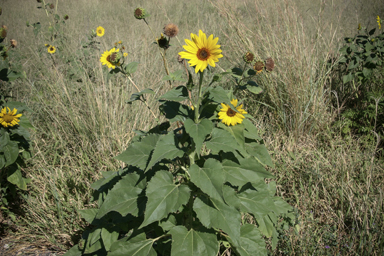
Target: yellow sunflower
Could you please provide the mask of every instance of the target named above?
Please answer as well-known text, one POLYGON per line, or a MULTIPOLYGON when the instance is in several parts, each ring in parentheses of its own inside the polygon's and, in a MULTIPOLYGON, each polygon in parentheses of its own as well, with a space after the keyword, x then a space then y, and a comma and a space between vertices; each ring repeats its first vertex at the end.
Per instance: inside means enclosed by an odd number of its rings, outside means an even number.
POLYGON ((108 51, 105 51, 102 55, 100 59, 100 61, 102 64, 103 65, 107 65, 109 69, 110 68, 115 69, 117 64, 118 67, 120 65, 119 60, 120 60, 120 56, 119 49, 116 49, 114 48, 108 51))
POLYGON ((231 104, 235 107, 238 112, 232 109, 229 105, 222 103, 221 104, 222 108, 218 114, 219 115, 219 119, 221 119, 223 123, 229 126, 232 125, 241 124, 244 118, 245 118, 243 114, 247 114, 247 112, 241 108, 244 106, 242 104, 238 106, 237 107, 238 101, 237 99, 232 99, 231 104))
POLYGON ((214 40, 213 35, 211 35, 207 38, 205 33, 200 30, 198 35, 191 33, 191 40, 185 39, 186 45, 182 47, 187 51, 179 52, 179 55, 184 59, 189 59, 189 63, 191 66, 195 66, 195 74, 199 71, 202 72, 207 68, 208 64, 213 67, 215 67, 215 62, 218 62, 219 57, 220 58, 224 56, 221 53, 220 45, 216 45, 219 39, 217 36, 214 40))
POLYGON ((123 56, 126 57, 128 56, 128 53, 123 53, 123 56))
POLYGON ((379 16, 377 16, 377 21, 379 29, 381 29, 381 20, 379 16))
POLYGON ((56 52, 56 48, 54 46, 50 45, 47 47, 47 49, 48 53, 53 54, 56 52))
POLYGON ((97 36, 102 37, 105 33, 105 29, 103 27, 99 26, 98 28, 97 26, 96 32, 97 36))
POLYGON ((0 115, 0 124, 5 127, 12 127, 16 125, 20 122, 19 118, 23 115, 21 114, 17 114, 16 116, 17 110, 15 108, 11 111, 9 107, 5 107, 1 110, 0 115), (8 112, 7 114, 7 110, 8 108, 8 112))

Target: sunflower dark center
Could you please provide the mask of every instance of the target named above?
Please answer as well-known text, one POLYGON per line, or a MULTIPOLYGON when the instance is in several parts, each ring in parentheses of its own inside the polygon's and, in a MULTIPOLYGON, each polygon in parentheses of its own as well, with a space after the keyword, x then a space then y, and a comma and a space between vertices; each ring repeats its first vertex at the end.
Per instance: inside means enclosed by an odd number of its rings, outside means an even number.
POLYGON ((111 62, 110 57, 112 55, 108 55, 106 58, 107 61, 110 62, 111 62))
POLYGON ((209 51, 205 48, 201 48, 203 49, 199 49, 197 53, 197 56, 199 60, 206 60, 208 59, 210 55, 209 51))
POLYGON ((5 122, 9 123, 13 121, 14 117, 12 116, 13 115, 5 114, 3 118, 5 122))
POLYGON ((232 117, 236 115, 236 112, 230 108, 227 110, 227 115, 230 117, 232 117))
POLYGON ((50 47, 50 51, 53 51, 55 49, 52 47, 50 47))

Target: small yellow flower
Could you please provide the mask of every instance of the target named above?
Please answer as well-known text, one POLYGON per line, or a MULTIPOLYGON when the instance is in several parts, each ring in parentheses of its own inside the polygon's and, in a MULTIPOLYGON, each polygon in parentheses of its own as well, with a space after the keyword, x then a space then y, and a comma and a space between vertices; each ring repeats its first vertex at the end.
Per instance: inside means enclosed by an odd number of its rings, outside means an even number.
POLYGON ((128 53, 123 53, 123 56, 126 57, 128 56, 128 53))
POLYGON ((118 40, 118 44, 122 44, 122 43, 121 39, 119 42, 118 40))
POLYGON ((118 67, 120 64, 118 59, 114 60, 114 57, 118 56, 116 55, 119 51, 119 49, 116 49, 114 48, 108 51, 105 51, 100 58, 100 63, 101 61, 102 65, 107 65, 109 69, 110 68, 115 69, 117 64, 118 67))
POLYGON ((11 111, 9 107, 5 107, 1 110, 0 115, 0 124, 5 127, 12 127, 16 125, 20 122, 19 118, 23 115, 21 114, 17 114, 16 116, 17 110, 15 108, 11 111), (8 112, 7 114, 7 110, 8 108, 8 112))
POLYGON ((54 46, 50 45, 49 45, 47 49, 48 53, 53 54, 56 52, 56 48, 54 46))
POLYGON ((96 30, 97 36, 102 37, 105 33, 105 29, 103 27, 99 26, 99 28, 98 26, 96 30))
POLYGON ((381 20, 379 16, 377 16, 377 21, 379 28, 380 30, 381 28, 381 20))
POLYGON ((221 119, 223 123, 229 126, 231 125, 233 126, 237 124, 241 124, 244 118, 245 118, 243 114, 247 114, 247 112, 241 108, 244 106, 242 104, 238 106, 237 107, 238 101, 237 99, 231 99, 231 104, 235 107, 238 112, 232 109, 229 105, 222 103, 221 104, 222 108, 218 114, 219 115, 219 119, 221 119))
POLYGON ((220 45, 216 45, 219 39, 217 36, 214 40, 213 35, 211 35, 207 38, 206 34, 199 30, 199 35, 191 33, 191 40, 185 39, 186 45, 182 47, 187 51, 179 52, 179 55, 184 59, 189 59, 188 63, 192 66, 195 66, 195 73, 202 72, 207 68, 208 64, 213 67, 215 67, 215 62, 219 62, 217 61, 224 56, 221 53, 220 45))
POLYGON ((356 29, 361 30, 361 24, 359 22, 358 27, 358 28, 356 29))

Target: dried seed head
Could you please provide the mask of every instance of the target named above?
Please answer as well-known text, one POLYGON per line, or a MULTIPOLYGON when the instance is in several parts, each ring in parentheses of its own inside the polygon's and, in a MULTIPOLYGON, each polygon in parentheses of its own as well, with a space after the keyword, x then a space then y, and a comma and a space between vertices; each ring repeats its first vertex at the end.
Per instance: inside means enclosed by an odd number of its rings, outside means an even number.
POLYGON ((179 31, 179 30, 178 26, 172 23, 165 25, 163 29, 164 34, 169 37, 173 37, 177 35, 179 31))
POLYGON ((11 39, 10 41, 12 49, 13 47, 14 49, 17 45, 17 41, 15 39, 11 39))
POLYGON ((0 38, 2 39, 6 38, 7 34, 6 26, 3 26, 0 30, 0 38))
POLYGON ((169 46, 169 42, 167 38, 165 37, 164 36, 162 33, 160 38, 157 38, 157 42, 160 48, 167 49, 168 49, 170 45, 169 46))
POLYGON ((254 68, 257 72, 258 73, 262 72, 262 71, 264 67, 264 63, 261 61, 257 61, 256 63, 255 61, 254 68))
POLYGON ((247 63, 251 63, 254 59, 254 54, 250 52, 248 52, 243 56, 243 60, 247 63))
POLYGON ((49 7, 50 9, 54 9, 54 4, 50 4, 49 7))
POLYGON ((69 15, 65 15, 64 18, 64 20, 68 20, 69 19, 69 15))
POLYGON ((146 14, 147 14, 145 9, 143 8, 139 8, 141 7, 137 8, 136 8, 134 12, 134 15, 136 19, 141 19, 145 18, 146 14))
POLYGON ((266 68, 266 70, 270 72, 273 71, 274 67, 274 63, 275 64, 273 59, 271 58, 273 57, 268 57, 270 58, 267 58, 265 62, 266 68))

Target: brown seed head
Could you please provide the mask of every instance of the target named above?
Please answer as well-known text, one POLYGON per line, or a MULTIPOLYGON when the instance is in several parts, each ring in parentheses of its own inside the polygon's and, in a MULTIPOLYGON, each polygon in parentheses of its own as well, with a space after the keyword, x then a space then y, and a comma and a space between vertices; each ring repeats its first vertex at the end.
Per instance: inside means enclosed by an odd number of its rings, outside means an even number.
POLYGON ((141 7, 137 8, 136 8, 134 12, 134 17, 137 19, 141 19, 145 18, 146 12, 144 8, 139 8, 141 7))
POLYGON ((64 17, 64 20, 68 20, 69 18, 68 14, 67 16, 66 14, 64 17))
POLYGON ((250 52, 248 52, 243 56, 243 60, 247 63, 251 63, 254 59, 254 54, 250 52))
POLYGON ((254 64, 254 68, 258 73, 261 72, 264 67, 264 63, 262 61, 258 61, 254 64))
POLYGON ((267 58, 265 62, 266 66, 266 70, 270 72, 273 71, 274 67, 274 63, 275 64, 273 59, 270 57, 268 58, 267 58))
POLYGON ((50 4, 49 7, 50 9, 54 9, 54 4, 50 4))
POLYGON ((169 37, 173 37, 177 35, 179 31, 179 30, 178 26, 172 23, 165 25, 163 29, 164 34, 169 37))
POLYGON ((17 45, 17 41, 15 39, 11 39, 10 41, 12 49, 13 47, 14 49, 17 45))

